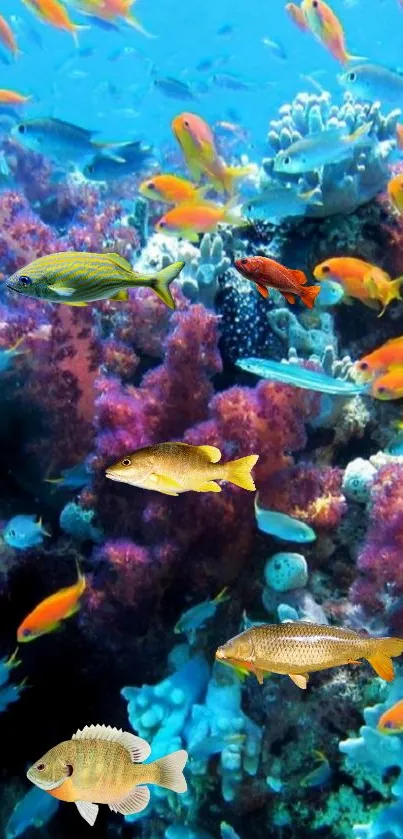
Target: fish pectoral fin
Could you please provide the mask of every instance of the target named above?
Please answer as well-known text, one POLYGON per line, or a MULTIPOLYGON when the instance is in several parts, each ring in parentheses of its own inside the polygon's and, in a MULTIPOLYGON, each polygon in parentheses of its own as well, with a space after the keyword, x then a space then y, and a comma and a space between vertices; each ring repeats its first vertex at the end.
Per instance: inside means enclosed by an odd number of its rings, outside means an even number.
POLYGON ((55 621, 46 625, 46 633, 61 629, 62 625, 61 621, 55 621))
POLYGON ((150 799, 150 792, 148 787, 144 785, 134 787, 127 796, 122 799, 109 803, 109 807, 111 811, 125 815, 127 815, 140 812, 146 808, 150 799))
POLYGON ((362 661, 358 660, 349 660, 347 663, 351 665, 361 665, 362 663, 362 661))
POLYGON ((303 271, 296 269, 290 269, 290 272, 295 280, 301 285, 306 284, 307 282, 307 278, 303 271))
POLYGON ((67 300, 61 300, 59 301, 61 304, 78 307, 83 307, 87 306, 87 303, 83 302, 71 302, 67 300))
POLYGON ((196 243, 196 245, 199 241, 199 234, 195 231, 191 229, 186 229, 180 232, 180 237, 185 239, 191 242, 192 243, 196 243))
POLYGON ((110 299, 116 301, 127 301, 129 298, 128 291, 122 290, 113 295, 110 299))
POLYGON ((62 297, 69 297, 74 293, 75 289, 71 287, 67 286, 61 282, 57 282, 49 286, 49 290, 53 292, 62 297))
POLYGON ((199 487, 195 487, 195 491, 198 492, 213 492, 217 493, 222 491, 221 487, 214 481, 207 481, 197 486, 199 487))
POLYGON ((374 655, 368 659, 369 662, 379 677, 387 681, 392 681, 394 678, 394 670, 393 663, 390 657, 383 653, 379 652, 374 655))
POLYGON ((75 803, 80 814, 90 826, 93 826, 96 820, 98 813, 99 809, 98 805, 90 802, 84 801, 76 801, 75 803))
POLYGON ((156 473, 152 473, 149 477, 149 481, 158 489, 163 492, 168 492, 172 493, 177 494, 177 490, 181 490, 182 488, 181 484, 174 479, 166 475, 156 473))
POLYGON ((306 689, 309 676, 308 674, 288 674, 290 679, 301 689, 306 689))
POLYGON ((288 303, 293 304, 295 303, 295 296, 292 294, 281 292, 283 296, 287 301, 288 303))
POLYGON ((198 446, 199 451, 203 452, 208 458, 212 463, 217 463, 221 458, 221 450, 214 446, 205 445, 201 445, 203 446, 198 446))
POLYGON ((256 667, 253 667, 253 672, 255 675, 257 679, 259 684, 262 685, 264 680, 264 671, 256 667))
POLYGON ((256 287, 259 292, 264 298, 268 298, 269 297, 269 293, 268 288, 258 283, 256 283, 256 287))

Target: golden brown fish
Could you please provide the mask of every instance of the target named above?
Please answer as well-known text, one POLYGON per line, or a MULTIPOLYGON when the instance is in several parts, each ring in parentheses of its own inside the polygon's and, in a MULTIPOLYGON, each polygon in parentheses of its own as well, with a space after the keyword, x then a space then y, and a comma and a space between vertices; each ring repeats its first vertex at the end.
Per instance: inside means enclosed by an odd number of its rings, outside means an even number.
POLYGON ((263 683, 263 675, 268 672, 288 675, 302 689, 306 688, 310 672, 318 671, 341 665, 360 663, 356 660, 363 658, 367 659, 378 675, 389 682, 395 677, 391 658, 400 655, 403 651, 403 639, 395 638, 375 638, 360 635, 352 630, 339 627, 301 622, 292 622, 273 625, 267 624, 251 628, 238 635, 219 648, 216 653, 216 658, 234 665, 241 665, 256 675, 259 683, 263 683))
POLYGON ((258 459, 258 455, 251 455, 224 464, 218 463, 222 455, 218 448, 206 445, 194 446, 182 443, 170 442, 142 448, 127 456, 106 470, 106 477, 116 481, 174 496, 187 491, 208 492, 220 492, 221 488, 215 480, 224 480, 251 491, 255 491, 255 484, 250 473, 258 459))
POLYGON ((187 786, 183 771, 188 756, 186 750, 180 750, 145 765, 140 763, 149 757, 151 750, 147 742, 133 734, 103 725, 92 725, 76 732, 71 740, 63 742, 50 750, 28 770, 27 777, 34 784, 59 800, 75 803, 82 817, 92 826, 98 814, 98 803, 108 804, 111 810, 125 815, 140 812, 148 805, 150 794, 147 784, 154 784, 179 793, 186 792, 187 786))

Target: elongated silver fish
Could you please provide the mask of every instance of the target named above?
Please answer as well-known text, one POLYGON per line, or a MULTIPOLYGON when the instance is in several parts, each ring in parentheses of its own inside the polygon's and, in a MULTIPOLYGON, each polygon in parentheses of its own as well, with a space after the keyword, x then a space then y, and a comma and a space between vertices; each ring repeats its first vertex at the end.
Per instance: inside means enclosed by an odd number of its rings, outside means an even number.
POLYGON ((351 134, 345 134, 341 129, 327 129, 313 133, 293 143, 286 149, 279 151, 275 158, 274 165, 274 171, 290 174, 300 174, 311 171, 326 165, 342 161, 352 155, 355 146, 365 140, 367 144, 371 142, 367 136, 372 127, 372 123, 366 123, 351 134))
POLYGON ((170 283, 179 275, 185 264, 184 262, 174 262, 153 275, 144 275, 134 271, 131 265, 120 255, 111 253, 100 254, 87 252, 61 252, 42 257, 15 272, 6 283, 8 288, 20 294, 52 302, 59 302, 76 306, 83 306, 90 302, 108 298, 122 300, 127 299, 129 288, 142 287, 150 287, 170 309, 176 307, 169 288, 170 283))

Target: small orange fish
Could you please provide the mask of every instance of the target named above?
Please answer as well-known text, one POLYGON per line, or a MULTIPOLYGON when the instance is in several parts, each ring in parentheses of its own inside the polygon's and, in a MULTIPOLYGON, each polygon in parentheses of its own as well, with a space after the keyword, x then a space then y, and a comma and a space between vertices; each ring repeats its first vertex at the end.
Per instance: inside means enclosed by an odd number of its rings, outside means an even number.
POLYGON ((27 7, 44 21, 56 28, 71 33, 77 44, 77 32, 81 29, 86 29, 87 27, 74 24, 70 19, 65 7, 57 0, 22 0, 27 7))
POLYGON ((385 711, 380 718, 377 725, 377 730, 384 734, 403 734, 403 700, 401 700, 385 711))
POLYGON ((15 57, 20 51, 17 45, 15 37, 9 25, 5 19, 0 14, 0 41, 15 57))
POLYGON ((294 3, 290 3, 286 4, 285 8, 287 12, 292 20, 300 30, 304 32, 308 32, 309 28, 304 13, 300 7, 294 3))
POLYGON ((229 194, 233 193, 235 179, 245 177, 251 173, 253 167, 249 166, 241 167, 227 167, 224 161, 219 157, 212 132, 208 124, 198 115, 186 112, 175 117, 171 124, 173 132, 181 148, 192 177, 198 184, 203 174, 218 191, 225 191, 229 194))
POLYGON ((396 365, 389 368, 386 372, 375 379, 372 384, 371 391, 371 395, 375 398, 384 401, 389 401, 399 399, 403 397, 403 366, 396 365))
POLYGON ((267 298, 269 294, 268 288, 277 289, 289 303, 294 304, 297 296, 309 308, 313 308, 315 300, 320 291, 321 286, 306 287, 307 279, 302 271, 290 269, 271 259, 261 256, 254 257, 244 258, 235 261, 235 267, 242 275, 256 284, 258 290, 263 297, 267 298))
POLYGON ((389 181, 387 188, 388 195, 392 203, 397 211, 403 216, 403 174, 398 174, 389 181))
POLYGON ((0 104, 13 105, 19 105, 26 104, 31 98, 31 96, 25 96, 15 91, 6 89, 0 89, 0 104))
POLYGON ((51 632, 60 626, 61 621, 75 614, 80 608, 79 600, 85 591, 86 585, 86 581, 77 564, 77 581, 74 585, 61 589, 54 594, 46 598, 34 608, 32 612, 25 618, 19 627, 17 633, 17 637, 18 643, 34 640, 44 634, 51 632))
POLYGON ((172 208, 154 225, 157 232, 180 237, 192 242, 198 242, 200 234, 214 231, 219 223, 240 226, 248 224, 245 220, 231 213, 229 204, 221 206, 212 202, 198 203, 191 202, 172 208))
MULTIPOLYGON (((371 294, 373 294, 373 285, 368 289, 363 281, 367 278, 380 284, 383 282, 391 281, 389 275, 370 263, 360 259, 352 257, 334 257, 326 260, 315 267, 313 273, 316 280, 332 280, 339 283, 343 286, 346 296, 343 301, 349 302, 349 298, 354 298, 359 300, 371 308, 378 308, 378 303, 371 294)), ((398 296, 395 292, 394 297, 398 296)))
POLYGON ((176 205, 189 202, 200 201, 211 187, 209 185, 199 188, 189 181, 183 178, 169 174, 165 175, 161 174, 148 179, 139 186, 139 192, 145 197, 165 203, 176 205))
POLYGON ((355 363, 354 368, 359 375, 361 381, 369 381, 375 376, 386 372, 392 367, 403 366, 403 335, 396 338, 391 339, 384 344, 355 363))
POLYGON ((331 8, 322 0, 303 0, 301 7, 302 12, 309 28, 313 34, 330 52, 335 59, 343 64, 352 61, 357 60, 361 57, 349 54, 346 49, 344 31, 341 22, 331 8))

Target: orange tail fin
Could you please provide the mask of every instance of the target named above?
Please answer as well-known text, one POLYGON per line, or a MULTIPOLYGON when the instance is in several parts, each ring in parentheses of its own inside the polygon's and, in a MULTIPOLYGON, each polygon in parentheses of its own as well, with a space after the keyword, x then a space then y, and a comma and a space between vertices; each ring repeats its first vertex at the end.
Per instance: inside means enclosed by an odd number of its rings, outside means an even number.
POLYGON ((316 286, 312 286, 304 288, 301 288, 300 295, 302 301, 308 308, 312 309, 314 305, 315 300, 320 291, 321 287, 320 284, 316 286))
POLYGON ((395 638, 378 638, 376 644, 374 654, 368 658, 369 662, 375 671, 379 676, 387 681, 392 681, 394 677, 394 671, 393 664, 391 659, 403 653, 403 639, 395 638))

